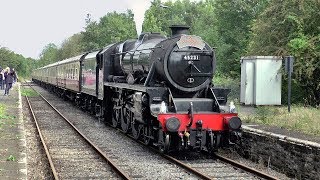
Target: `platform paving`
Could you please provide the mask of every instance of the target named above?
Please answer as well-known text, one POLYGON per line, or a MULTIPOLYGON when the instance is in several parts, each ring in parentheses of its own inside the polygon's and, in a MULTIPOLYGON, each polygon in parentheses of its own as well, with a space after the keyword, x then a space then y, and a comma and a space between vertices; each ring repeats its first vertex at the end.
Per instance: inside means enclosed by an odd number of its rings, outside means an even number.
POLYGON ((27 179, 26 147, 26 143, 24 127, 23 122, 22 107, 20 91, 20 84, 16 82, 10 92, 10 96, 4 96, 4 90, 0 90, 0 108, 5 107, 4 114, 0 115, 0 179, 27 179))

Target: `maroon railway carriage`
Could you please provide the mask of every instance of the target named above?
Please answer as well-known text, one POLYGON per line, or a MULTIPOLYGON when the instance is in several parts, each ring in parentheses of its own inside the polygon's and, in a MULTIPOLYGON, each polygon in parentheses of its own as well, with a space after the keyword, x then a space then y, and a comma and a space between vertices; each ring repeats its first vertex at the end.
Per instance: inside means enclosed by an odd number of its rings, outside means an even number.
POLYGON ((241 133, 241 121, 237 114, 223 109, 227 101, 227 95, 231 90, 215 88, 212 83, 216 60, 214 50, 198 36, 188 35, 188 26, 172 26, 172 36, 168 38, 157 33, 142 33, 138 39, 125 41, 110 45, 99 51, 87 53, 37 69, 33 75, 33 80, 46 85, 63 96, 75 101, 77 105, 89 111, 113 126, 120 128, 126 133, 131 133, 134 138, 142 140, 147 144, 151 144, 158 147, 162 151, 168 152, 174 150, 199 150, 214 151, 221 147, 239 142, 241 133))

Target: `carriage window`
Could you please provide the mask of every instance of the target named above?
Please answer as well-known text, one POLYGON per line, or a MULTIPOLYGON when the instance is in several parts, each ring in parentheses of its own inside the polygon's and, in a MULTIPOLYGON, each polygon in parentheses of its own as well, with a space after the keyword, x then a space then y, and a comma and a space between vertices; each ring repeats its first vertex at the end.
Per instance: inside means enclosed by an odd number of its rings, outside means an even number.
POLYGON ((71 77, 72 75, 71 79, 74 79, 74 69, 72 65, 71 73, 71 77))
POLYGON ((72 63, 72 70, 71 68, 72 74, 72 79, 74 79, 74 65, 72 63))
POLYGON ((73 79, 75 79, 76 73, 75 63, 73 66, 73 79))

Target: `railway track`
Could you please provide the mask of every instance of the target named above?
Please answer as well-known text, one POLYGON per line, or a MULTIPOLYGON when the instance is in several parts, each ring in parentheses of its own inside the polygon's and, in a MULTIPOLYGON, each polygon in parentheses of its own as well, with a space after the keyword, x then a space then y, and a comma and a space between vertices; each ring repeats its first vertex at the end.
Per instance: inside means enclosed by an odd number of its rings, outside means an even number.
POLYGON ((32 115, 34 119, 38 132, 51 168, 54 179, 85 178, 91 179, 94 178, 102 178, 112 179, 117 178, 130 179, 126 173, 122 172, 120 168, 115 165, 109 158, 73 125, 41 95, 38 97, 26 98, 32 115))
POLYGON ((180 165, 186 168, 191 168, 197 171, 202 174, 204 174, 207 176, 203 179, 264 179, 273 180, 277 179, 277 178, 255 169, 227 158, 223 156, 217 154, 211 155, 205 154, 207 153, 196 154, 188 152, 189 153, 178 153, 180 154, 167 157, 173 160, 171 161, 175 161, 182 164, 180 165))
POLYGON ((115 162, 117 164, 122 168, 123 172, 127 173, 129 178, 136 179, 168 179, 166 178, 175 179, 237 179, 277 179, 273 177, 247 167, 242 166, 241 164, 235 165, 235 161, 231 167, 230 162, 221 162, 226 160, 221 157, 219 160, 207 158, 201 159, 182 159, 162 154, 159 157, 159 153, 146 149, 144 145, 137 145, 136 141, 132 140, 128 142, 128 137, 124 136, 121 132, 117 131, 112 128, 103 126, 88 120, 89 119, 88 115, 83 116, 83 112, 78 109, 70 111, 65 107, 70 106, 70 103, 61 103, 63 100, 52 97, 54 95, 46 94, 52 100, 52 104, 66 116, 84 132, 97 146, 101 148, 101 151, 110 154, 111 161, 115 162), (94 131, 101 132, 101 135, 94 134, 94 131), (114 142, 121 142, 120 144, 114 142), (105 136, 104 140, 101 139, 105 136))
MULTIPOLYGON (((145 148, 113 128, 107 127, 102 124, 100 124, 92 117, 76 107, 71 107, 69 103, 58 98, 47 92, 40 92, 47 95, 44 95, 48 101, 68 119, 84 134, 86 134, 90 140, 106 154, 124 173, 128 174, 128 179, 167 179, 171 178, 176 179, 199 179, 199 177, 179 167, 155 153, 145 149, 145 148), (68 109, 72 108, 72 110, 68 109)), ((86 176, 78 175, 77 178, 87 178, 86 176)), ((111 179, 106 176, 97 179, 111 179)), ((90 165, 85 166, 90 168, 90 165)))
MULTIPOLYGON (((206 180, 213 179, 259 179, 275 180, 279 179, 256 169, 252 168, 228 158, 218 154, 210 155, 207 154, 186 152, 178 155, 172 155, 160 154, 165 158, 192 173, 195 174, 201 178, 206 180), (196 157, 194 156, 196 153, 196 157)), ((158 154, 158 150, 144 144, 144 143, 139 141, 140 144, 145 146, 158 154)), ((128 136, 133 139, 135 137, 128 136)))

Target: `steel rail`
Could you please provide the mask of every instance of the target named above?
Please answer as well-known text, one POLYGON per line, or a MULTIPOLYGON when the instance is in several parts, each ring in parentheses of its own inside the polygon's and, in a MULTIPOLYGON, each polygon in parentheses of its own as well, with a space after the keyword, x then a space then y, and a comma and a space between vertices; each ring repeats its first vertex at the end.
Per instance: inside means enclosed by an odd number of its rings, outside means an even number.
POLYGON ((28 105, 30 111, 34 120, 37 130, 43 146, 47 157, 49 162, 52 173, 53 176, 55 180, 59 180, 58 174, 53 163, 52 159, 47 146, 44 139, 38 124, 38 122, 31 105, 28 97, 26 95, 26 98, 28 105))
POLYGON ((200 172, 188 165, 178 160, 177 159, 165 154, 160 154, 164 157, 172 162, 173 162, 183 168, 202 178, 202 179, 209 180, 214 179, 200 172))
POLYGON ((82 133, 81 133, 79 129, 77 128, 62 114, 40 93, 34 89, 34 88, 30 86, 35 92, 39 94, 39 96, 53 108, 68 124, 84 139, 85 139, 88 144, 104 159, 118 174, 122 178, 126 180, 132 179, 128 175, 119 168, 117 166, 112 160, 108 158, 106 154, 90 140, 82 133))
MULTIPOLYGON (((241 169, 258 177, 263 178, 269 180, 278 180, 278 178, 272 176, 265 173, 252 168, 237 162, 228 158, 224 157, 220 155, 214 154, 214 158, 215 157, 220 160, 237 168, 241 169)), ((175 158, 168 155, 162 153, 158 150, 145 144, 141 141, 136 141, 139 143, 144 146, 149 148, 152 151, 156 153, 160 153, 161 156, 170 161, 176 164, 182 168, 194 174, 203 179, 209 180, 214 179, 214 177, 210 177, 200 172, 186 164, 180 161, 175 158)), ((134 137, 128 134, 127 135, 128 137, 134 140, 136 140, 134 137)), ((120 131, 122 130, 120 129, 119 129, 120 131)))
MULTIPOLYGON (((178 160, 177 159, 170 156, 162 153, 157 149, 147 145, 141 141, 137 141, 134 137, 128 134, 126 134, 127 136, 128 137, 134 140, 140 144, 146 147, 152 151, 152 152, 160 154, 163 157, 171 162, 175 163, 177 165, 182 168, 186 170, 203 179, 207 180, 211 180, 212 178, 206 175, 184 163, 178 160)), ((114 128, 120 130, 122 129, 114 128)))
POLYGON ((262 178, 270 180, 276 180, 279 178, 274 177, 263 172, 259 171, 255 169, 242 164, 231 159, 225 157, 221 155, 215 154, 214 153, 214 157, 215 157, 220 160, 226 163, 230 164, 235 167, 239 168, 251 173, 252 174, 256 175, 262 178))

